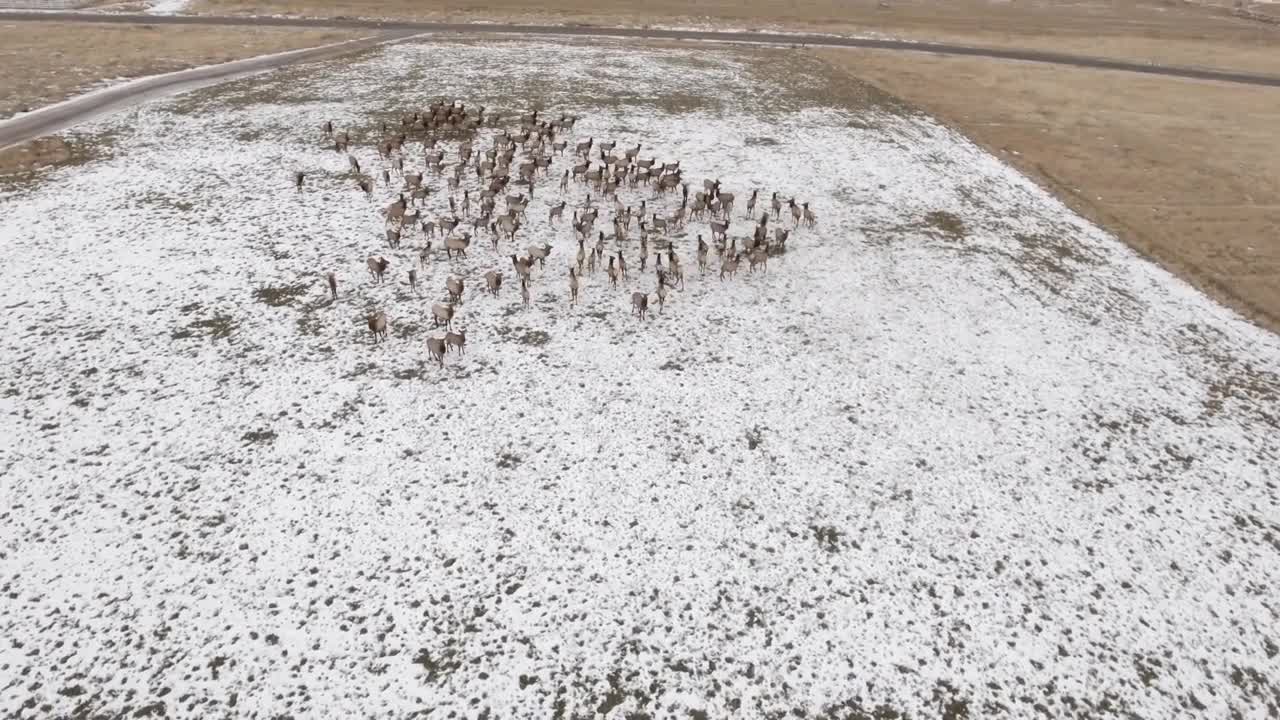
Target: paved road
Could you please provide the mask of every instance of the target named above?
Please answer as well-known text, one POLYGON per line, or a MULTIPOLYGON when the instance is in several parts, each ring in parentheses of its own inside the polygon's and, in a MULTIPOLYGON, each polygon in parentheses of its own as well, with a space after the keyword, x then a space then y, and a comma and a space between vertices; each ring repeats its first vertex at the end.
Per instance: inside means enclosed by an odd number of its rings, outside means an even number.
POLYGON ((283 53, 268 55, 149 77, 91 93, 0 122, 0 149, 59 131, 126 105, 251 74, 297 62, 324 60, 417 34, 409 31, 399 30, 374 33, 372 37, 283 53))
POLYGON ((637 38, 778 44, 802 44, 808 46, 870 48, 996 58, 1262 86, 1280 87, 1280 77, 1206 68, 1155 65, 1049 52, 815 35, 593 27, 387 21, 340 19, 227 16, 177 16, 75 12, 2 12, 0 22, 52 21, 126 24, 241 25, 368 30, 378 33, 373 37, 328 46, 254 58, 148 78, 98 92, 0 122, 0 149, 47 135, 128 104, 298 62, 327 59, 385 42, 423 33, 447 33, 637 38))
POLYGON ((450 33, 638 38, 779 44, 801 44, 810 46, 883 49, 1014 60, 1262 86, 1280 87, 1280 76, 1200 67, 1159 65, 1043 51, 981 47, 938 43, 928 43, 818 35, 591 27, 363 20, 340 18, 301 18, 230 16, 172 16, 137 14, 112 14, 85 12, 0 12, 0 21, 70 21, 104 23, 184 24, 205 25, 240 25, 381 30, 421 33, 450 33))

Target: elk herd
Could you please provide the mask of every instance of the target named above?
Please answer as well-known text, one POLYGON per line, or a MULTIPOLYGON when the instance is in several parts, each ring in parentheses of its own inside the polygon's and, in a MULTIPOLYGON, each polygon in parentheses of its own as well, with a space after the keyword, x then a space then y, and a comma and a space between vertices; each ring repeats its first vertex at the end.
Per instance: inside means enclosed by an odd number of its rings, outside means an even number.
MULTIPOLYGON (((693 192, 679 161, 660 162, 640 144, 623 148, 591 137, 570 140, 578 118, 566 115, 548 119, 536 110, 504 122, 500 115, 456 101, 438 101, 393 123, 382 122, 376 137, 377 163, 356 157, 350 133, 323 123, 324 142, 346 157, 353 190, 372 203, 379 183, 385 192, 380 237, 391 251, 401 252, 404 241, 413 241, 417 262, 399 271, 380 253, 365 259, 370 283, 381 284, 399 275, 415 296, 434 291, 419 280, 433 275, 443 250, 447 277, 430 309, 431 326, 446 333, 426 339, 430 358, 443 367, 447 352, 464 353, 466 332, 453 326, 465 295, 467 272, 454 260, 473 258, 473 238, 489 239, 485 259, 493 266, 481 274, 485 294, 499 296, 508 260, 524 306, 532 304, 531 286, 556 274, 555 265, 567 263, 568 304, 578 305, 587 279, 603 271, 609 288, 640 287, 630 293, 631 313, 642 322, 648 318, 651 299, 661 313, 672 292, 685 289, 684 249, 694 252, 699 276, 716 273, 720 282, 735 278, 744 259, 748 272, 767 272, 768 260, 785 254, 792 231, 813 227, 818 219, 808 203, 752 188, 744 202, 717 179, 706 179, 693 192), (567 251, 547 242, 519 245, 529 233, 531 203, 545 195, 551 196, 541 212, 553 237, 568 235, 567 251)), ((384 309, 367 314, 368 329, 375 344, 388 340, 389 320, 384 309)), ((332 302, 339 300, 339 276, 333 271, 325 274, 332 302)), ((306 173, 294 172, 295 190, 304 191, 306 173)))

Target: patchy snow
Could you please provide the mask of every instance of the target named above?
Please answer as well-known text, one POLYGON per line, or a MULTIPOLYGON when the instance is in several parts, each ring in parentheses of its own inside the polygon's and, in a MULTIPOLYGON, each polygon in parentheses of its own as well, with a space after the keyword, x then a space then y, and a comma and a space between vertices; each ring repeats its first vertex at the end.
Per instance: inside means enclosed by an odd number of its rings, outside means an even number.
POLYGON ((157 0, 145 11, 150 14, 163 14, 165 15, 178 14, 185 12, 191 0, 157 0))
MULTIPOLYGON (((76 141, 100 144, 104 157, 0 194, 0 352, 6 371, 0 390, 0 712, 15 717, 155 711, 181 716, 434 717, 899 717, 1263 717, 1276 712, 1280 514, 1276 506, 1278 342, 1141 258, 962 137, 792 53, 549 43, 392 45, 361 57, 284 70, 137 107, 79 130, 76 141), (508 262, 479 234, 466 260, 433 259, 418 298, 404 284, 422 236, 387 251, 378 214, 394 190, 367 202, 317 129, 328 118, 358 135, 440 96, 517 112, 534 104, 583 116, 575 132, 682 163, 692 181, 718 176, 743 206, 753 186, 812 202, 820 224, 795 232, 786 258, 726 282, 697 273, 692 246, 705 221, 676 238, 688 283, 643 325, 627 312, 630 292, 655 289, 629 243, 627 288, 611 290, 600 273, 585 278, 581 305, 567 306, 571 229, 545 222, 556 180, 539 183, 517 246, 546 241, 556 247, 524 309, 508 262), (449 274, 466 277, 467 352, 440 370, 427 362, 428 312, 449 274), (388 311, 392 340, 371 346, 362 318, 371 307, 388 311), (390 258, 393 283, 371 285, 363 261, 375 252, 390 258), (498 299, 479 292, 490 267, 509 276, 498 299), (341 298, 329 305, 321 272, 338 272, 341 298), (295 168, 310 172, 302 194, 291 188, 295 168)), ((368 142, 355 152, 367 169, 379 164, 368 142)))

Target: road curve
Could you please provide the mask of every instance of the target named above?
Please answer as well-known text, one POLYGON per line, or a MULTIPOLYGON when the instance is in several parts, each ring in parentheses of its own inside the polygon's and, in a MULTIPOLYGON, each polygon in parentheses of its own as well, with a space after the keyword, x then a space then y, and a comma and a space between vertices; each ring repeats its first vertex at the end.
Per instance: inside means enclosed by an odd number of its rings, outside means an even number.
POLYGON ((146 77, 90 93, 0 122, 0 149, 59 131, 121 107, 148 99, 191 89, 295 63, 328 59, 413 35, 410 31, 380 32, 371 37, 298 50, 254 57, 235 61, 146 77))
POLYGON ((129 24, 243 25, 343 29, 360 29, 422 33, 448 33, 633 38, 776 44, 798 44, 821 47, 878 49, 990 58, 1139 73, 1172 77, 1280 88, 1280 76, 1202 67, 1162 65, 1044 51, 820 35, 598 27, 590 26, 423 22, 391 20, 385 21, 344 18, 292 18, 288 17, 119 14, 84 12, 0 12, 0 21, 64 21, 129 24))

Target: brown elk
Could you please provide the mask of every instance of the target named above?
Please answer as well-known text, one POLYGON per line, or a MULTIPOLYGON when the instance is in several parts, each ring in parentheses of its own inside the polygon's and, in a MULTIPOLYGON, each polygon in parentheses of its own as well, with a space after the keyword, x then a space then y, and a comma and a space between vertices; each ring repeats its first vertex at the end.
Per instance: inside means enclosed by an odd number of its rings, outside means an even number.
POLYGON ((470 235, 464 234, 461 236, 451 236, 445 239, 446 254, 451 260, 455 252, 461 257, 466 257, 466 251, 470 243, 470 235))
POLYGON ((571 306, 576 304, 578 300, 580 285, 578 275, 574 268, 569 268, 569 285, 571 298, 570 301, 571 306))
POLYGON ((374 344, 377 344, 381 338, 384 342, 387 338, 388 332, 388 323, 384 312, 378 310, 376 313, 370 314, 366 318, 369 329, 373 337, 374 344))
POLYGON ((451 324, 455 311, 454 305, 447 303, 436 303, 432 305, 433 327, 438 327, 443 324, 447 329, 451 329, 451 324))
POLYGON ((465 355, 465 350, 466 334, 465 329, 455 333, 451 331, 447 332, 444 339, 448 350, 454 350, 458 351, 460 355, 465 355))
POLYGON ((375 282, 380 284, 384 279, 385 274, 389 266, 389 261, 382 257, 369 257, 367 260, 368 269, 375 282))
POLYGON ((700 234, 697 237, 698 242, 697 251, 697 260, 701 274, 705 274, 708 263, 708 255, 709 247, 700 234))
POLYGON ((527 279, 522 277, 521 282, 521 296, 523 305, 528 306, 530 303, 530 292, 527 279))
POLYGON ((449 296, 450 302, 459 305, 463 304, 462 299, 464 288, 464 282, 462 278, 450 277, 446 281, 446 285, 445 289, 449 296))
POLYGON ((408 281, 411 288, 415 295, 418 294, 417 275, 416 270, 411 268, 408 272, 408 281))
POLYGON ((633 313, 637 315, 642 322, 645 319, 648 307, 648 294, 640 292, 633 292, 631 301, 633 313))
POLYGON ((439 367, 443 367, 447 346, 446 344, 447 334, 446 337, 429 337, 427 340, 427 347, 430 357, 438 363, 439 367))
POLYGON ((484 276, 488 292, 492 295, 496 296, 500 289, 503 279, 503 275, 500 271, 490 270, 484 276))
POLYGON ((545 261, 552 251, 552 247, 548 244, 544 243, 543 245, 534 245, 528 246, 527 250, 529 257, 538 261, 540 269, 545 268, 545 261))

